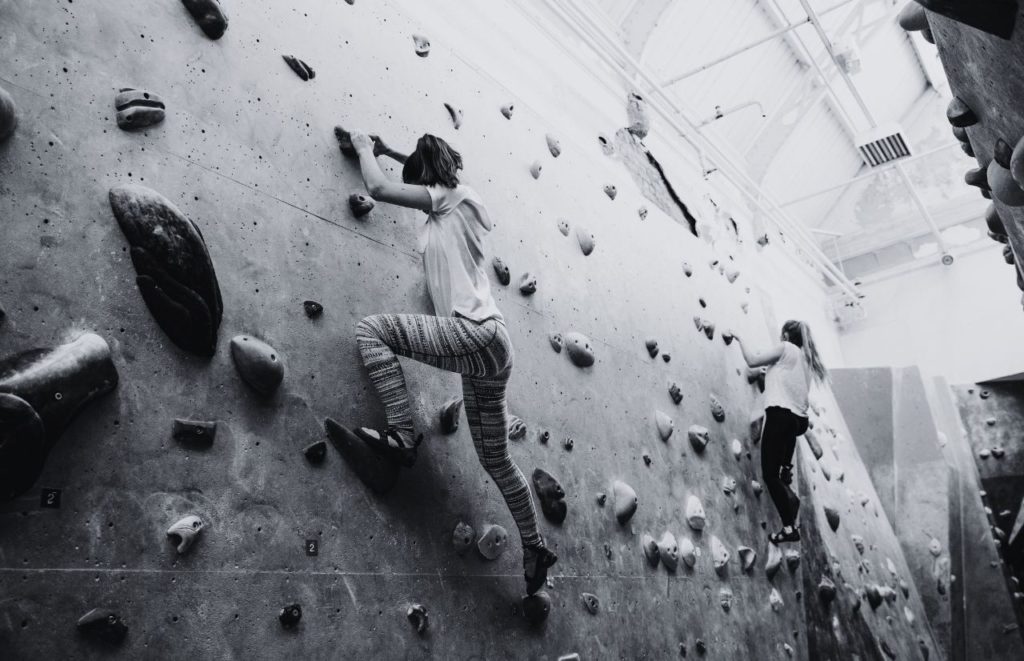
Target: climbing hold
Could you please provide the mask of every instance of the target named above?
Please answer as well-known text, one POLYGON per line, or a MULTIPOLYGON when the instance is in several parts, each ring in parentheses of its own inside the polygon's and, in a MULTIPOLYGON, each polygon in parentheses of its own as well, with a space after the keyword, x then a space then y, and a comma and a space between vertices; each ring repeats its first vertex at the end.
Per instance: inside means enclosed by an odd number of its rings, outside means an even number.
POLYGON ((563 219, 558 219, 557 224, 558 230, 565 236, 569 236, 570 226, 566 219, 562 218, 563 219))
POLYGON ((737 487, 737 483, 735 479, 731 477, 727 476, 723 476, 721 484, 721 487, 725 495, 732 496, 735 492, 737 487))
MULTIPOLYGON (((1008 168, 1014 180, 1020 187, 1024 188, 1024 136, 1017 143, 1011 154, 1010 162, 1008 168)), ((2 139, 3 129, 0 127, 0 139, 2 139)), ((2 125, 2 120, 0 120, 0 125, 2 125)), ((0 101, 1 106, 3 101, 0 101)), ((3 111, 0 111, 1 116, 3 111)))
POLYGON ((284 377, 284 366, 275 349, 264 342, 253 337, 245 335, 238 335, 231 340, 231 355, 236 368, 242 379, 252 388, 264 396, 269 396, 277 389, 284 377))
POLYGON ((799 566, 801 556, 799 551, 795 549, 787 549, 784 553, 784 558, 786 562, 788 570, 793 574, 799 566))
POLYGON ((703 325, 703 330, 706 336, 709 340, 713 339, 715 330, 715 324, 708 320, 704 320, 703 325))
POLYGON ((909 585, 906 580, 901 577, 899 580, 899 584, 901 591, 903 594, 904 598, 909 598, 910 593, 910 589, 909 585))
POLYGON ((692 267, 688 262, 683 262, 682 265, 683 271, 686 277, 691 277, 693 273, 692 267))
POLYGON ((628 124, 626 130, 642 140, 648 135, 649 129, 649 121, 645 99, 634 91, 627 94, 627 112, 628 124))
POLYGON ((645 464, 645 465, 650 466, 652 459, 648 451, 645 449, 642 453, 642 458, 645 464))
POLYGON ((787 643, 783 643, 783 648, 786 653, 788 657, 793 657, 794 653, 795 653, 793 647, 787 643))
POLYGON ((765 233, 758 236, 756 243, 762 248, 766 247, 769 243, 769 234, 765 233))
POLYGON ((670 438, 674 430, 674 422, 668 415, 659 410, 656 410, 655 415, 655 419, 658 432, 662 441, 666 441, 670 438))
POLYGON ((829 526, 835 533, 840 525, 840 515, 837 509, 825 505, 823 508, 829 526))
POLYGON ((524 597, 522 601, 522 606, 525 619, 530 623, 536 625, 541 623, 547 619, 551 606, 551 600, 546 591, 541 590, 534 594, 524 597))
POLYGON ((462 555, 470 548, 472 547, 475 540, 475 531, 472 526, 461 521, 456 524, 452 534, 452 542, 457 554, 462 555))
POLYGON ((574 444, 574 440, 570 437, 566 437, 563 441, 563 446, 566 451, 572 451, 574 444))
POLYGON ((43 470, 47 456, 77 413, 95 398, 112 390, 118 384, 118 375, 111 358, 110 348, 104 339, 92 333, 85 333, 74 340, 58 347, 31 349, 0 359, 0 502, 9 500, 29 490, 43 470))
POLYGON ((552 156, 557 158, 561 153, 561 149, 559 140, 555 137, 548 133, 545 137, 548 148, 552 156))
POLYGON ((315 78, 315 71, 308 64, 292 55, 283 55, 282 57, 295 74, 300 77, 304 82, 315 78))
POLYGON ((703 640, 697 638, 695 645, 699 655, 704 655, 707 649, 706 645, 703 640))
POLYGON ((588 367, 593 365, 595 361, 595 357, 589 338, 577 332, 571 332, 564 335, 565 346, 570 359, 577 367, 588 367))
POLYGON ((482 535, 477 542, 477 547, 481 556, 488 560, 496 560, 504 551, 506 547, 508 535, 506 530, 502 526, 494 524, 485 524, 482 535))
POLYGON ((431 45, 429 40, 426 36, 418 34, 413 34, 412 38, 414 42, 414 48, 417 55, 421 57, 427 57, 429 54, 431 45))
MULTIPOLYGON (((1024 206, 1024 192, 1011 175, 1009 170, 994 157, 988 164, 987 175, 992 194, 997 200, 1009 206, 1014 207, 1024 206)), ((1005 144, 1000 139, 1000 143, 1005 144)))
POLYGON ((809 429, 804 435, 805 440, 816 460, 821 460, 823 453, 823 449, 814 432, 809 429))
POLYGON ((602 151, 606 156, 610 156, 614 154, 615 150, 614 145, 603 135, 599 135, 598 140, 601 147, 602 151))
POLYGON ((709 442, 709 430, 703 426, 697 425, 691 425, 688 430, 688 437, 691 444, 695 451, 699 453, 702 453, 709 442))
POLYGON ((688 525, 694 530, 702 530, 706 523, 706 515, 702 504, 699 498, 695 495, 691 494, 687 498, 685 510, 685 515, 688 525))
POLYGON ((453 398, 444 404, 440 411, 440 427, 443 434, 452 434, 458 430, 463 401, 461 398, 453 398))
POLYGON ((186 445, 196 447, 210 447, 213 443, 217 428, 217 421, 197 421, 182 419, 174 419, 172 426, 172 438, 186 445))
POLYGON ((641 206, 638 210, 638 213, 640 220, 645 220, 648 215, 648 210, 645 206, 641 206))
POLYGON ((557 353, 561 353, 563 345, 563 339, 561 333, 553 332, 549 334, 548 340, 553 350, 557 353))
POLYGON ((732 453, 734 457, 737 461, 741 459, 742 453, 743 451, 741 443, 739 440, 734 438, 731 442, 730 448, 732 453))
POLYGON ((732 341, 733 341, 734 337, 732 333, 728 331, 723 331, 721 334, 723 341, 726 345, 731 345, 732 341))
POLYGON ((853 534, 851 536, 851 540, 860 555, 863 555, 865 550, 865 541, 861 535, 853 534))
POLYGON ((873 610, 878 608, 883 603, 883 598, 879 586, 875 584, 871 584, 865 587, 865 593, 868 600, 869 604, 873 610))
POLYGON ((891 604, 895 603, 898 595, 894 589, 887 585, 883 585, 878 587, 878 591, 882 598, 891 604))
POLYGON ((783 599, 777 588, 773 587, 770 593, 769 598, 769 602, 771 607, 773 611, 778 612, 784 605, 783 599))
POLYGON ((446 102, 444 105, 450 116, 454 128, 457 130, 461 127, 463 120, 463 111, 446 102))
POLYGON ((332 443, 362 482, 376 494, 383 495, 390 491, 397 482, 399 466, 375 451, 351 431, 330 418, 325 418, 325 428, 332 443))
POLYGON ((539 178, 541 174, 542 170, 542 164, 538 161, 534 161, 530 167, 530 171, 531 175, 535 180, 539 178))
POLYGON ((929 29, 929 24, 926 12, 924 7, 913 0, 911 0, 905 5, 898 14, 897 20, 901 28, 907 31, 921 31, 929 29))
POLYGON ((521 277, 519 283, 519 292, 525 296, 533 295, 537 289, 537 278, 526 271, 521 277))
MULTIPOLYGON (((121 88, 115 98, 116 121, 119 128, 126 130, 145 128, 162 122, 165 117, 165 106, 159 96, 148 92, 131 88, 121 88)), ((3 139, 3 121, 0 117, 0 139, 3 139)), ((0 90, 0 115, 2 115, 2 90, 0 90)))
POLYGON ((606 194, 610 199, 614 200, 617 195, 617 190, 616 186, 608 184, 610 185, 605 185, 603 189, 606 194))
POLYGON ((598 613, 600 606, 600 602, 598 597, 591 593, 584 592, 581 595, 582 602, 585 608, 591 615, 595 615, 598 613))
POLYGON ((603 508, 606 503, 607 499, 607 494, 603 492, 599 492, 596 496, 596 500, 599 506, 603 508))
POLYGON ((978 121, 978 117, 974 112, 963 100, 958 97, 954 97, 947 109, 947 119, 952 126, 964 128, 975 125, 978 121))
POLYGON ((196 536, 200 533, 204 526, 203 522, 197 515, 188 515, 179 520, 167 529, 166 533, 169 538, 178 537, 177 552, 181 554, 185 553, 195 541, 196 536))
POLYGON ((296 603, 288 605, 282 608, 279 613, 279 620, 282 626, 286 629, 291 629, 297 626, 301 620, 302 614, 301 605, 296 603))
POLYGON ((506 286, 510 284, 511 279, 510 270, 500 257, 494 257, 492 260, 492 267, 501 285, 506 286))
POLYGON ((419 635, 423 635, 429 627, 429 621, 427 611, 423 605, 416 603, 409 606, 406 613, 407 618, 419 635))
POLYGON ((724 612, 730 612, 734 595, 731 589, 724 585, 719 591, 719 598, 720 604, 724 612))
POLYGON ((76 625, 79 632, 86 637, 93 638, 111 644, 118 644, 125 638, 128 628, 118 614, 110 609, 102 608, 93 608, 79 618, 76 625))
POLYGON ((305 300, 303 303, 305 313, 307 317, 312 319, 320 317, 324 310, 322 304, 311 300, 305 300))
POLYGON ((181 0, 184 6, 208 38, 215 40, 219 39, 226 31, 228 19, 218 0, 181 0))
POLYGON ((682 537, 678 545, 678 551, 679 557, 690 568, 694 567, 697 559, 696 549, 691 540, 687 537, 682 537))
POLYGON ((737 550, 743 572, 751 572, 755 563, 757 555, 755 550, 749 547, 744 546, 740 546, 737 550))
POLYGON ((577 226, 576 231, 576 235, 581 251, 585 256, 589 256, 593 251, 595 247, 595 239, 594 235, 583 227, 577 226))
POLYGON ((992 417, 991 417, 986 420, 986 424, 991 427, 991 426, 995 426, 997 422, 996 418, 992 417))
POLYGON ((510 120, 512 117, 514 109, 514 105, 511 103, 501 106, 500 111, 505 118, 510 120))
POLYGON ((734 283, 740 274, 739 270, 735 268, 726 268, 724 274, 726 278, 729 283, 734 283))
POLYGON ((641 544, 643 552, 648 563, 652 568, 658 565, 660 557, 660 553, 658 545, 650 534, 644 533, 641 537, 641 544))
POLYGON ((998 459, 1002 459, 1005 455, 1005 449, 1001 446, 996 446, 991 449, 991 453, 994 458, 998 459))
POLYGON ((968 170, 964 176, 964 180, 968 185, 976 187, 983 190, 991 190, 987 177, 987 169, 979 167, 968 170))
POLYGON ((567 514, 567 505, 564 499, 566 494, 563 488, 555 478, 544 470, 537 468, 532 475, 534 490, 541 503, 541 508, 546 518, 557 525, 563 523, 567 514))
POLYGON ((1012 149, 1006 141, 1000 138, 995 142, 993 153, 993 158, 998 164, 1004 168, 1009 169, 1012 156, 1012 149))
POLYGON ((678 565, 679 557, 679 547, 676 539, 671 532, 665 531, 660 539, 657 543, 657 549, 662 563, 668 571, 675 572, 678 565))
POLYGON ((678 405, 682 400, 683 396, 679 387, 675 382, 669 384, 669 392, 670 396, 674 403, 678 405))
POLYGON ((216 348, 216 337, 222 314, 222 302, 218 283, 206 245, 197 226, 189 220, 169 201, 157 192, 137 184, 115 186, 109 192, 109 201, 120 228, 131 246, 130 255, 137 274, 136 283, 151 314, 173 342, 183 349, 204 356, 212 356, 216 348))
POLYGON ((320 464, 326 459, 326 442, 322 440, 312 443, 303 450, 303 453, 309 462, 313 464, 320 464))
POLYGON ((768 544, 768 554, 765 565, 765 570, 767 578, 771 580, 779 570, 782 562, 782 553, 778 546, 774 544, 768 544))
POLYGON ((663 362, 667 363, 671 361, 671 356, 667 353, 663 353, 662 356, 663 362))
POLYGON ((758 497, 760 496, 763 490, 762 484, 756 480, 751 480, 750 485, 751 483, 751 488, 755 496, 758 497))
POLYGON ((822 576, 818 585, 818 595, 820 600, 827 605, 831 603, 835 599, 836 593, 836 585, 829 578, 822 576))
POLYGON ((934 557, 938 557, 942 552, 942 547, 941 543, 938 539, 933 537, 929 543, 928 550, 934 557))
POLYGON ((375 207, 375 201, 370 197, 366 195, 358 193, 352 193, 349 197, 349 203, 350 209, 355 217, 360 218, 368 214, 375 207))
POLYGON ((517 416, 511 415, 509 416, 508 435, 509 440, 518 440, 524 438, 527 432, 526 424, 517 416))
POLYGON ((0 87, 0 142, 6 140, 15 130, 17 126, 18 120, 16 108, 13 99, 10 95, 4 88, 0 87))
POLYGON ((713 418, 718 422, 724 422, 725 418, 725 413, 724 408, 715 395, 711 393, 710 398, 710 406, 713 418))
POLYGON ((615 517, 620 524, 625 524, 633 516, 637 509, 638 505, 638 498, 636 493, 633 488, 624 482, 618 480, 613 482, 612 488, 615 517))
POLYGON ((657 340, 653 339, 649 339, 645 341, 645 346, 651 358, 655 358, 659 353, 659 349, 657 340))
POLYGON ((711 535, 710 544, 712 560, 715 571, 721 575, 726 571, 730 555, 729 551, 719 539, 716 535, 711 535))

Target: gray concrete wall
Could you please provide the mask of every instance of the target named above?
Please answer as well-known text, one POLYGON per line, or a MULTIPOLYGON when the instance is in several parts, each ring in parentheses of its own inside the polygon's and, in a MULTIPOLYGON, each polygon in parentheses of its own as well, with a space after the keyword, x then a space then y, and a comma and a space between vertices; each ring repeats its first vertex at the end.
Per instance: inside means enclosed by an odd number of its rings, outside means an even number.
MULTIPOLYGON (((752 495, 758 448, 737 462, 727 450, 732 437, 744 439, 755 400, 736 349, 698 335, 689 319, 699 313, 764 344, 778 332, 763 325, 769 301, 748 295, 748 275, 731 284, 707 263, 720 253, 654 207, 641 225, 633 178, 595 142, 564 140, 560 158, 549 158, 543 137, 553 125, 521 104, 510 123, 497 110, 515 96, 438 43, 424 60, 413 55, 411 22, 391 4, 231 2, 229 32, 217 43, 206 39, 177 2, 5 2, 1 4, 0 83, 19 104, 20 126, 0 148, 0 297, 8 316, 0 331, 0 354, 56 344, 78 330, 96 331, 110 343, 121 380, 116 391, 90 407, 60 440, 36 486, 61 488, 62 508, 40 510, 38 490, 2 507, 0 521, 0 646, 6 658, 106 658, 111 652, 76 635, 75 618, 94 606, 115 607, 131 628, 119 654, 127 658, 547 658, 578 651, 585 658, 664 658, 703 640, 714 659, 782 658, 785 643, 809 659, 805 584, 818 576, 782 572, 773 580, 787 606, 773 613, 763 567, 766 526, 779 524, 767 498, 752 495), (563 526, 541 525, 562 559, 553 574, 553 611, 544 628, 529 628, 518 611, 523 583, 518 553, 491 563, 453 553, 450 531, 459 520, 515 526, 477 459, 465 426, 451 438, 437 434, 437 408, 459 390, 456 376, 408 365, 417 425, 429 435, 419 463, 385 499, 372 497, 333 450, 323 467, 308 466, 300 449, 321 436, 325 415, 356 425, 383 420, 353 344, 354 323, 379 311, 429 312, 415 247, 416 214, 381 205, 362 221, 351 217, 345 198, 362 187, 356 168, 338 154, 331 128, 337 123, 381 132, 398 148, 427 130, 451 139, 467 160, 465 178, 486 199, 497 225, 489 246, 518 274, 528 270, 540 278, 538 294, 525 299, 513 288, 495 288, 518 355, 508 403, 531 430, 511 451, 526 473, 540 466, 558 477, 568 494, 569 517, 563 526), (225 310, 218 351, 208 362, 173 347, 142 304, 124 239, 106 201, 110 186, 139 182, 164 194, 201 227, 220 280, 225 310), (288 370, 280 391, 267 402, 254 397, 234 372, 226 342, 239 332, 257 335, 276 347, 288 370), (161 94, 169 111, 165 123, 141 133, 124 133, 114 125, 113 93, 126 85, 161 94), (638 535, 666 531, 692 538, 704 553, 694 572, 647 568, 638 535), (597 349, 597 365, 582 371, 551 351, 546 336, 553 330, 588 333, 597 349), (176 416, 219 420, 218 437, 208 451, 188 451, 169 437, 176 416), (640 497, 639 511, 626 528, 594 500, 615 478, 632 483, 640 497), (164 530, 187 512, 200 514, 208 525, 189 554, 177 556, 164 530), (555 228, 561 215, 597 234, 597 250, 588 258, 555 228), (688 530, 681 507, 690 493, 701 495, 709 517, 703 535, 688 530), (706 554, 712 533, 734 552, 726 577, 717 577, 706 554), (691 453, 683 432, 694 422, 712 428, 712 444, 701 457, 691 453), (404 618, 411 602, 422 602, 430 612, 431 632, 419 639, 404 618), (298 631, 286 632, 275 621, 279 607, 297 600, 306 612, 298 631), (316 80, 303 84, 280 59, 294 53, 316 68, 316 80), (677 432, 664 444, 653 426, 656 408, 674 416, 677 432), (755 572, 743 574, 735 558, 738 545, 751 545, 760 555, 755 572), (648 359, 642 342, 657 337, 672 362, 648 359), (711 420, 708 396, 714 391, 727 407, 725 424, 711 420), (326 314, 312 322, 301 313, 306 297, 323 302, 326 314), (464 108, 466 125, 454 131, 442 102, 464 108), (597 617, 582 609, 580 592, 594 592, 603 603, 597 617), (737 509, 719 487, 725 475, 738 479, 737 509), (667 382, 678 381, 686 398, 677 408, 667 394, 667 382), (736 593, 731 613, 718 606, 720 587, 736 593), (546 165, 538 182, 527 171, 536 158, 546 165), (616 202, 600 191, 605 182, 620 186, 616 202), (319 556, 305 555, 306 539, 319 540, 319 556), (682 259, 696 267, 692 279, 681 275, 682 259), (550 430, 553 443, 539 444, 539 431, 550 430), (558 442, 574 437, 572 453, 558 442)), ((878 657, 881 637, 905 659, 916 652, 925 610, 914 592, 858 623, 859 647, 878 657), (904 605, 916 616, 916 630, 903 616, 904 605)), ((837 553, 852 591, 863 586, 846 530, 804 549, 806 573, 837 553)), ((908 575, 889 522, 878 506, 861 514, 860 528, 908 575)), ((815 615, 814 648, 845 651, 843 625, 827 626, 826 612, 815 615)), ((848 488, 878 501, 856 454, 840 455, 848 488)), ((805 527, 812 539, 821 523, 819 488, 807 492, 805 527)))

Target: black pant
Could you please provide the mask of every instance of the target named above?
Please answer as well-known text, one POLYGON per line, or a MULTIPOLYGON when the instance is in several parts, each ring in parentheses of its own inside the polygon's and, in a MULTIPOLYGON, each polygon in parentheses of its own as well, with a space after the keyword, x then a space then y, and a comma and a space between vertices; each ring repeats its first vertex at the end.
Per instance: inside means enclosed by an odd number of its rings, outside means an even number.
POLYGON ((789 526, 794 525, 800 504, 799 497, 781 480, 780 471, 783 466, 791 465, 795 449, 797 436, 804 434, 808 428, 808 419, 800 416, 787 409, 775 406, 766 408, 761 444, 761 464, 764 483, 779 513, 784 525, 789 526))

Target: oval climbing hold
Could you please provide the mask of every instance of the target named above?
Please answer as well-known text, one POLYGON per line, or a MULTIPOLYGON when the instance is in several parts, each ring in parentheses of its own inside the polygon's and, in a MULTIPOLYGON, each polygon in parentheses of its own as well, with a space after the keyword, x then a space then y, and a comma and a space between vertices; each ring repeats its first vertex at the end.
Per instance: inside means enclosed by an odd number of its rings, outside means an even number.
POLYGON ((656 410, 655 417, 656 426, 661 440, 666 441, 670 438, 674 430, 674 422, 669 416, 660 410, 656 410))
POLYGON ((978 123, 978 117, 970 107, 959 97, 954 97, 947 108, 947 118, 951 125, 962 128, 972 126, 978 123))
POLYGON ((684 273, 687 277, 691 277, 693 273, 692 266, 686 262, 682 262, 682 268, 684 273))
POLYGON ((696 549, 692 541, 687 537, 682 537, 679 543, 679 556, 688 567, 692 568, 695 566, 697 558, 696 549))
POLYGON ((631 91, 627 96, 627 123, 626 130, 642 140, 648 135, 650 124, 645 100, 636 91, 631 91))
POLYGON ((690 494, 687 499, 685 509, 685 515, 688 525, 695 530, 702 530, 706 523, 706 517, 704 508, 699 498, 696 495, 690 494))
POLYGON ((375 205, 375 201, 369 196, 359 193, 352 193, 349 198, 349 203, 350 209, 355 217, 360 218, 371 212, 375 205))
POLYGON ((538 161, 534 161, 531 165, 529 170, 531 175, 535 180, 539 178, 541 174, 543 165, 538 161))
POLYGON ((566 219, 562 218, 557 220, 557 226, 560 233, 564 236, 568 236, 570 231, 570 225, 566 219))
POLYGON ((555 137, 548 133, 545 137, 548 148, 552 156, 556 158, 561 154, 561 148, 559 140, 555 137))
POLYGON ((204 523, 197 515, 188 515, 179 520, 168 528, 166 533, 169 538, 178 538, 177 551, 181 555, 188 550, 204 527, 204 523))
POLYGON ((589 338, 578 332, 569 332, 564 337, 565 345, 570 359, 577 367, 588 367, 593 365, 595 361, 594 353, 589 338))
POLYGON ((511 120, 514 110, 514 105, 511 103, 501 106, 500 111, 503 116, 507 119, 511 120))
POLYGON ((679 557, 679 547, 676 538, 671 532, 666 530, 657 543, 658 552, 662 563, 668 571, 675 572, 678 565, 679 557))
POLYGON ((420 34, 413 34, 412 37, 414 44, 415 53, 420 57, 427 57, 429 54, 431 46, 429 38, 420 34))
POLYGON ((600 602, 598 597, 591 593, 584 592, 581 595, 582 602, 585 608, 591 615, 595 615, 598 613, 600 606, 600 602))
POLYGON ((593 251, 595 247, 595 236, 585 228, 577 225, 576 231, 576 235, 581 251, 585 256, 589 256, 593 251))
POLYGON ((232 339, 230 344, 232 358, 239 375, 252 389, 265 396, 269 396, 278 388, 284 377, 284 365, 277 351, 267 343, 248 335, 238 335, 232 339))
POLYGON ((633 516, 637 509, 638 505, 638 498, 634 489, 629 485, 624 482, 618 480, 613 482, 612 486, 614 510, 617 521, 621 524, 625 524, 633 516))
POLYGON ((741 459, 743 451, 741 443, 738 439, 734 438, 730 444, 730 450, 734 457, 737 461, 741 459))
POLYGON ((724 408, 716 396, 712 393, 710 396, 710 407, 713 418, 719 423, 724 422, 726 416, 724 408))
POLYGON ((717 536, 711 534, 710 539, 710 547, 713 566, 716 572, 721 575, 725 573, 731 555, 729 551, 717 536))
POLYGON ((218 0, 181 0, 184 6, 207 37, 213 40, 219 39, 225 33, 228 23, 228 18, 218 0))
POLYGON ((532 475, 534 490, 541 503, 541 509, 546 518, 557 525, 563 523, 567 514, 567 505, 564 499, 566 494, 563 488, 555 478, 541 468, 536 468, 532 475))
POLYGON ((188 446, 206 448, 212 446, 217 430, 217 421, 198 421, 183 419, 174 419, 172 426, 172 437, 177 441, 188 446))
POLYGON ((652 568, 658 565, 660 558, 660 554, 658 545, 650 534, 644 533, 641 537, 641 546, 646 559, 648 563, 652 568))
POLYGON ((485 524, 483 532, 477 543, 477 547, 481 556, 488 560, 496 560, 504 551, 507 545, 507 540, 508 536, 507 532, 502 526, 494 524, 485 524))
MULTIPOLYGON (((124 130, 132 130, 144 128, 155 125, 163 121, 165 117, 165 106, 159 96, 142 90, 136 90, 132 88, 121 88, 115 98, 116 120, 118 127, 124 130)), ((2 139, 3 126, 0 126, 0 139, 2 139)))
POLYGON ((492 267, 500 284, 506 286, 510 284, 511 279, 510 270, 500 257, 494 257, 492 260, 492 267))
POLYGON ((560 353, 562 351, 563 343, 563 339, 561 333, 555 332, 549 334, 549 342, 552 348, 556 353, 560 353))

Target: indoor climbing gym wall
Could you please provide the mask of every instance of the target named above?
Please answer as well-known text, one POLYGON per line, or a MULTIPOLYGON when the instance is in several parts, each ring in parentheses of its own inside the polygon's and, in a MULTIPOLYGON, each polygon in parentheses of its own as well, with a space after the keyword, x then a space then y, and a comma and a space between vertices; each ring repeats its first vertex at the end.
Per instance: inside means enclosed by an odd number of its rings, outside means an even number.
MULTIPOLYGON (((715 216, 695 175, 652 155, 665 141, 638 95, 625 87, 607 104, 542 70, 562 113, 539 113, 525 89, 501 84, 480 64, 459 56, 459 43, 424 29, 416 2, 224 0, 0 0, 0 521, 0 659, 206 658, 667 659, 939 659, 945 657, 878 491, 833 397, 817 393, 811 431, 799 443, 802 544, 773 547, 766 538, 780 523, 759 480, 758 372, 748 373, 729 328, 756 346, 775 340, 784 315, 803 315, 834 346, 819 286, 793 277, 786 292, 774 291, 770 275, 785 271, 810 279, 752 226, 715 216), (415 236, 424 216, 368 199, 354 159, 340 150, 334 127, 375 133, 401 151, 426 131, 448 139, 465 157, 465 181, 480 192, 495 222, 486 257, 516 353, 509 398, 511 453, 532 486, 547 543, 560 555, 541 594, 525 599, 515 523, 472 448, 457 376, 406 362, 417 428, 427 436, 415 466, 398 470, 346 443, 332 425, 380 424, 384 416, 355 349, 355 325, 364 316, 381 312, 431 313, 415 236)), ((510 41, 492 56, 517 59, 510 41)))

